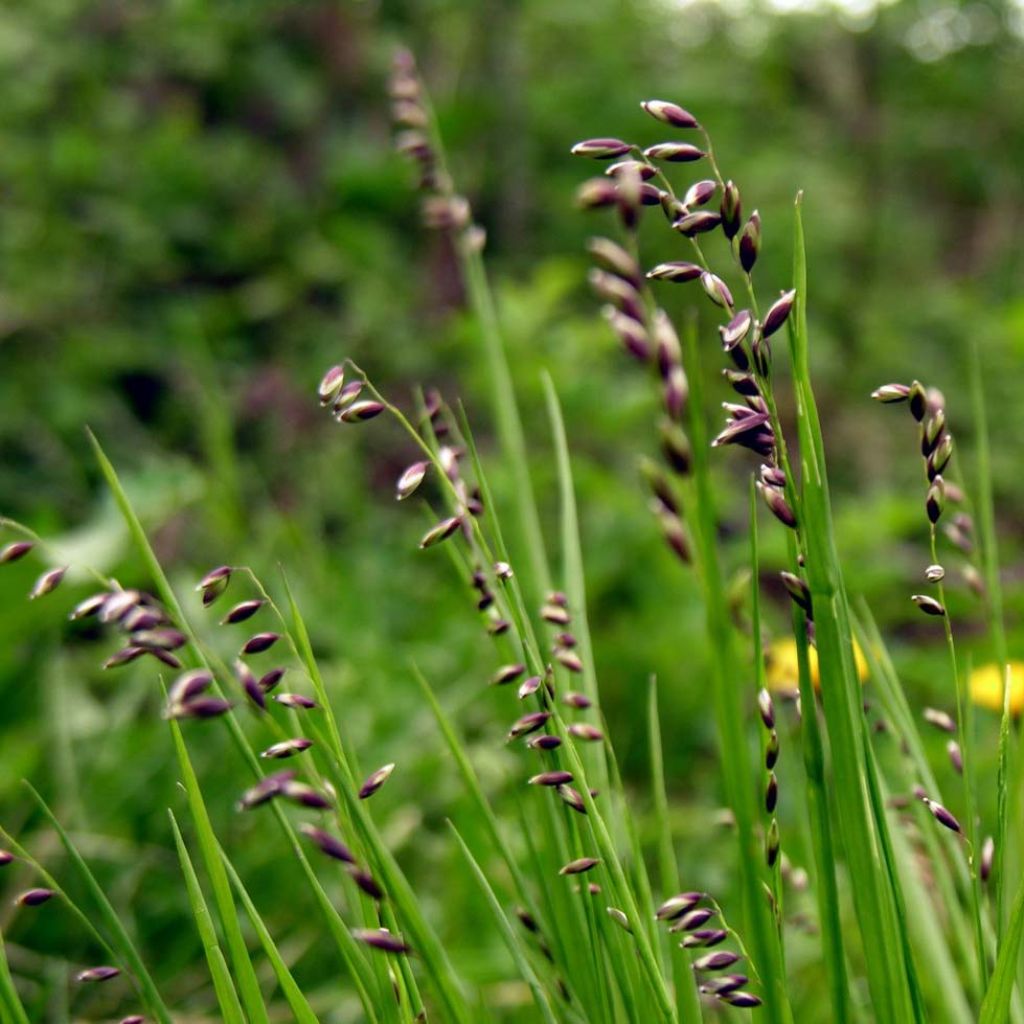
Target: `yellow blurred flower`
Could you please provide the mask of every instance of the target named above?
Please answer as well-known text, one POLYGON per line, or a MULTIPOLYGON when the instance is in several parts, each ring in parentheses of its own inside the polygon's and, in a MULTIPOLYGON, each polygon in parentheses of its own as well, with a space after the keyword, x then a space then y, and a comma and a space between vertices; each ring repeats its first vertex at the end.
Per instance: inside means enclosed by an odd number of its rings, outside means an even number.
MULTIPOLYGON (((799 686, 797 645, 794 638, 788 637, 773 641, 765 651, 766 671, 766 678, 768 689, 776 691, 797 690, 799 686)), ((853 652, 858 679, 863 683, 868 678, 868 666, 863 653, 858 644, 854 641, 853 652)), ((808 650, 810 675, 815 690, 820 690, 820 680, 817 651, 812 645, 808 650)))
MULTIPOLYGON (((1002 713, 1003 677, 1002 667, 994 662, 978 667, 971 672, 969 679, 970 698, 974 704, 1002 713)), ((1024 707, 1024 662, 1012 661, 1009 663, 1010 677, 1009 707, 1012 714, 1019 715, 1024 707)))

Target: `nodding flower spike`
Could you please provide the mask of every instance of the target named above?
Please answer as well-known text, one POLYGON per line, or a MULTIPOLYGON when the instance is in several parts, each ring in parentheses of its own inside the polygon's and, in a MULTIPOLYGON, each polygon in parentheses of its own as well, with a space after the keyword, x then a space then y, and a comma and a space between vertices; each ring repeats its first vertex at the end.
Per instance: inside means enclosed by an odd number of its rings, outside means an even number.
POLYGON ((14 902, 18 905, 24 907, 37 907, 47 902, 57 894, 54 891, 46 888, 37 887, 28 890, 17 896, 14 902))
POLYGON ((81 983, 96 983, 106 981, 114 978, 120 975, 121 971, 117 968, 112 966, 97 966, 82 971, 75 975, 75 981, 81 983))
POLYGON ((907 401, 910 391, 910 387, 902 384, 892 383, 881 386, 871 393, 871 398, 884 404, 890 404, 899 403, 907 401))
POLYGON ((341 862, 354 865, 356 861, 352 853, 344 842, 322 829, 310 824, 303 824, 299 830, 326 855, 341 862))
POLYGON ((553 750, 560 746, 562 741, 557 735, 541 734, 527 741, 527 746, 533 749, 537 749, 546 751, 553 750))
POLYGON ((345 372, 343 366, 335 365, 326 371, 320 382, 318 389, 319 400, 322 406, 330 405, 338 395, 344 384, 345 372))
POLYGON ((374 400, 360 400, 352 403, 342 410, 337 417, 340 422, 347 423, 355 423, 367 421, 377 416, 384 411, 385 407, 382 403, 374 400))
POLYGON ((551 717, 551 713, 546 711, 538 711, 529 713, 521 717, 514 722, 507 735, 507 739, 510 741, 529 734, 540 729, 551 717))
POLYGON ((597 742, 603 740, 604 736, 602 732, 594 726, 587 723, 573 723, 568 726, 568 733, 577 739, 588 742, 597 742))
POLYGON ((683 203, 687 208, 704 205, 712 198, 717 190, 717 182, 709 179, 696 182, 689 187, 683 198, 683 203))
POLYGON ((265 601, 257 599, 253 599, 240 602, 231 608, 221 621, 221 625, 226 625, 237 624, 246 621, 258 612, 263 606, 265 601))
POLYGON ((954 720, 950 715, 943 711, 926 706, 921 715, 927 723, 940 730, 953 735, 957 730, 956 724, 954 720))
POLYGON ((389 954, 406 954, 412 950, 399 936, 395 935, 385 928, 377 929, 354 929, 351 934, 360 942, 370 947, 389 954))
POLYGON ((249 655, 261 653, 267 650, 275 644, 280 638, 279 634, 272 632, 262 632, 254 635, 247 640, 243 646, 241 653, 244 655, 249 655))
POLYGON ((65 576, 68 567, 65 566, 51 569, 44 573, 37 579, 28 596, 30 600, 37 599, 50 593, 57 588, 65 576))
POLYGON ((757 260, 761 244, 761 223, 759 213, 755 210, 745 224, 739 237, 739 256, 741 265, 744 271, 749 275, 757 260))
POLYGON ((662 100, 646 100, 641 102, 642 109, 655 119, 676 128, 684 129, 699 128, 699 123, 693 115, 677 104, 662 100))
POLYGON ((656 920, 675 920, 696 906, 706 895, 702 892, 692 891, 677 894, 669 898, 658 907, 655 913, 656 920))
POLYGON ((316 709, 318 706, 316 701, 302 694, 290 693, 282 693, 274 696, 273 698, 277 703, 295 710, 307 710, 316 709))
POLYGON ((490 681, 491 685, 503 685, 512 683, 522 675, 525 670, 525 666, 520 663, 515 663, 502 666, 495 672, 490 681))
POLYGON ((701 283, 708 297, 717 305, 728 310, 733 307, 733 296, 724 281, 713 273, 705 272, 701 276, 701 283))
POLYGON ((944 616, 946 612, 942 604, 930 596, 917 594, 911 596, 911 600, 917 605, 920 610, 926 614, 933 616, 940 617, 944 616))
POLYGON ((962 829, 959 822, 947 808, 923 795, 922 801, 937 821, 948 829, 958 834, 962 834, 962 829))
POLYGON ((427 549, 441 542, 450 537, 458 530, 462 523, 461 517, 453 516, 443 520, 425 534, 418 545, 422 549, 427 549))
POLYGON ((259 757, 266 759, 282 759, 292 757, 306 750, 312 746, 312 741, 302 737, 296 737, 276 743, 262 752, 259 757))
POLYGON ((553 770, 540 773, 533 776, 528 779, 528 784, 551 787, 556 787, 570 783, 575 779, 571 772, 563 770, 553 770))
POLYGON ((766 338, 778 331, 788 318, 794 303, 797 292, 793 289, 783 293, 779 299, 771 306, 765 316, 762 328, 762 334, 766 338))
POLYGON ((572 155, 597 159, 610 159, 622 156, 630 152, 631 148, 630 144, 616 138, 603 137, 584 140, 575 144, 570 151, 572 155))
POLYGON ((375 794, 387 781, 391 775, 395 767, 395 763, 389 763, 377 769, 368 776, 358 791, 358 795, 359 799, 364 800, 375 794))
POLYGON ((741 213, 742 205, 738 187, 730 180, 725 185, 720 206, 723 232, 729 240, 733 239, 740 229, 741 225, 741 213))
POLYGON ((563 876, 573 875, 588 872, 601 863, 600 859, 589 857, 581 857, 569 862, 559 869, 559 874, 563 876))
POLYGON ((720 213, 701 210, 685 214, 673 222, 673 228, 685 236, 691 238, 697 235, 715 230, 721 223, 720 213))
POLYGON ((0 552, 0 565, 12 563, 26 556, 35 546, 34 542, 28 541, 17 541, 6 545, 0 552))
POLYGON ((223 565, 211 570, 200 580, 195 589, 202 594, 202 602, 205 607, 213 603, 227 588, 231 578, 232 570, 231 566, 223 565))
POLYGON ((647 279, 660 280, 681 283, 689 282, 700 278, 704 270, 699 264, 683 261, 674 261, 658 264, 646 273, 647 279))

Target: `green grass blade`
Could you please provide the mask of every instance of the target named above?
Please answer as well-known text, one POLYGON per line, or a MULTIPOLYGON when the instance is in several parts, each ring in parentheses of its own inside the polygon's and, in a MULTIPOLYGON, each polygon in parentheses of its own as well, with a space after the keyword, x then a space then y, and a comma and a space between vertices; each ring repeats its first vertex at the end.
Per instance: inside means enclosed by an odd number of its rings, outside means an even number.
POLYGON ((235 869, 221 848, 221 857, 232 884, 272 967, 282 992, 292 1011, 298 1024, 320 1024, 282 957, 271 935, 235 869))
POLYGON ((1014 989, 1024 928, 1024 879, 1019 885, 999 949, 997 960, 981 1009, 979 1024, 1004 1024, 1009 1018, 1009 1008, 1014 989))
POLYGON ((451 830, 469 867, 481 890, 487 903, 492 911, 502 937, 521 975, 530 988, 543 1020, 549 1024, 556 1024, 556 1018, 546 994, 524 951, 519 937, 509 921, 483 871, 455 826, 449 822, 451 830))
POLYGON ((0 932, 0 1008, 4 1022, 8 1021, 12 1024, 30 1024, 30 1021, 14 985, 13 979, 10 973, 2 932, 0 932))
POLYGON ((155 984, 136 947, 114 908, 86 862, 82 857, 67 833, 42 797, 28 782, 24 783, 45 817, 56 832, 69 858, 99 910, 99 916, 112 938, 110 945, 139 989, 141 998, 154 1017, 165 1024, 171 1024, 171 1015, 159 994, 155 984))
POLYGON ((215 905, 228 948, 231 963, 250 1024, 269 1024, 269 1019, 253 966, 241 932, 228 878, 209 816, 178 722, 173 719, 169 721, 190 810, 196 830, 201 857, 212 887, 215 905))
POLYGON ((208 962, 219 1006, 225 1024, 245 1024, 245 1017, 222 952, 218 944, 216 934, 200 884, 173 812, 168 812, 194 918, 208 962))

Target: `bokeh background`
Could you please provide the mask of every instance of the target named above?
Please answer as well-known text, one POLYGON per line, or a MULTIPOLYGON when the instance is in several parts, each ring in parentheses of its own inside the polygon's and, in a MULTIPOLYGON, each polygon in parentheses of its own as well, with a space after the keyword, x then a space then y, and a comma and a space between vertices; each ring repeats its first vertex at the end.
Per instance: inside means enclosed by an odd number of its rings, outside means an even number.
MULTIPOLYGON (((419 383, 464 401, 500 501, 511 486, 494 446, 485 365, 449 244, 420 225, 412 171, 392 151, 385 82, 393 47, 411 46, 432 92, 455 178, 487 231, 487 253, 551 545, 557 551, 557 502, 540 372, 551 372, 564 404, 579 496, 593 633, 606 712, 640 812, 645 808, 644 692, 650 673, 660 678, 667 761, 683 874, 702 888, 728 876, 732 847, 717 833, 718 775, 703 674, 708 658, 693 581, 665 549, 647 509, 636 460, 656 451, 655 396, 618 350, 586 286, 585 240, 599 225, 573 205, 574 186, 594 169, 567 155, 578 138, 617 134, 649 145, 664 134, 637 106, 644 97, 678 100, 711 128, 719 161, 763 219, 762 288, 789 286, 792 197, 803 188, 810 259, 812 354, 849 584, 880 620, 916 705, 952 703, 939 634, 909 603, 927 556, 920 467, 910 420, 867 399, 877 384, 916 377, 943 389, 964 477, 973 480, 968 351, 979 346, 994 440, 995 484, 1013 652, 1020 655, 1024 304, 1024 6, 1011 2, 751 0, 467 0, 372 3, 40 0, 0 6, 0 510, 53 539, 69 560, 94 564, 129 585, 148 585, 86 445, 89 424, 117 465, 172 578, 226 655, 235 643, 202 617, 191 586, 214 563, 250 564, 276 586, 283 566, 306 613, 338 703, 364 764, 400 764, 375 808, 462 969, 511 1020, 526 1020, 503 953, 469 883, 461 881, 443 819, 450 817, 486 851, 408 666, 415 659, 458 717, 488 790, 514 816, 521 764, 500 745, 509 707, 483 686, 494 664, 465 589, 443 554, 416 552, 422 516, 392 501, 393 479, 413 454, 391 425, 340 428, 318 410, 314 390, 325 366, 350 356, 407 409, 419 383)), ((62 862, 18 782, 29 777, 51 800, 130 917, 171 999, 198 1018, 212 1006, 168 837, 165 807, 181 803, 151 667, 99 672, 112 641, 66 621, 66 610, 90 588, 76 576, 44 603, 23 600, 41 565, 26 560, 0 572, 0 821, 59 869, 62 862)), ((230 810, 245 777, 217 727, 196 731, 195 753, 219 830, 327 1021, 357 1019, 272 829, 230 810)), ((10 955, 42 1021, 110 1019, 119 993, 69 994, 66 968, 96 956, 64 917, 13 921, 10 955)), ((715 460, 728 494, 723 527, 738 594, 744 585, 747 460, 729 450, 715 460)), ((965 651, 976 665, 991 658, 978 601, 961 585, 951 600, 965 651)), ((780 532, 764 522, 769 621, 782 629, 787 606, 769 571, 782 554, 780 532)), ((648 257, 685 257, 681 240, 651 221, 648 257)), ((790 964, 815 999, 814 947, 790 964)), ((694 297, 680 288, 664 298, 678 312, 694 297)), ((708 318, 708 366, 720 365, 708 318)), ((982 714, 978 728, 995 737, 995 717, 982 714)))

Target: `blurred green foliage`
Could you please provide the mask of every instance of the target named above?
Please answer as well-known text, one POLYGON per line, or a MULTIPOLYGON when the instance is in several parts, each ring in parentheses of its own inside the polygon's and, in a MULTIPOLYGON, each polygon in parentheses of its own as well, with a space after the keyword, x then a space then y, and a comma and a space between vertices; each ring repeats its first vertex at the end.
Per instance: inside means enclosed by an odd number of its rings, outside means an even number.
MULTIPOLYGON (((181 592, 216 562, 249 563, 276 587, 279 564, 297 590, 362 762, 401 765, 375 809, 453 949, 476 949, 477 980, 498 982, 510 973, 498 945, 475 934, 488 926, 473 889, 436 885, 457 862, 442 819, 452 816, 471 844, 484 845, 407 668, 414 658, 457 714, 486 785, 514 816, 517 762, 499 746, 508 708, 482 685, 492 666, 464 587, 441 554, 413 550, 424 525, 415 509, 392 506, 393 479, 413 454, 391 427, 339 428, 317 412, 313 389, 324 367, 349 355, 407 409, 419 382, 464 401, 500 498, 508 489, 491 441, 485 370, 448 245, 420 227, 410 171, 391 153, 384 81, 393 44, 412 45, 433 91, 455 176, 488 232, 487 250, 553 548, 557 507, 539 371, 550 369, 565 407, 580 504, 598 667, 615 742, 644 807, 643 681, 658 674, 684 877, 712 888, 729 861, 703 859, 719 794, 701 672, 707 659, 695 586, 662 546, 638 480, 636 456, 655 449, 653 398, 618 353, 585 286, 584 240, 597 226, 572 205, 574 185, 593 170, 566 155, 573 141, 595 134, 658 142, 661 128, 638 110, 645 96, 678 99, 711 128, 719 161, 766 223, 760 281, 788 286, 791 198, 803 188, 811 265, 813 359, 852 590, 867 596, 920 703, 952 705, 939 636, 907 600, 928 557, 915 437, 908 421, 866 400, 877 383, 918 377, 943 389, 969 484, 971 439, 965 371, 969 342, 980 345, 995 437, 995 476, 1014 653, 1021 653, 1019 437, 1024 429, 1024 293, 1024 100, 1020 7, 1001 3, 897 2, 868 13, 824 6, 786 13, 759 5, 633 0, 410 0, 388 3, 37 0, 0 8, 0 476, 3 509, 128 585, 147 585, 88 454, 82 426, 91 425, 117 463, 181 592)), ((38 607, 22 600, 38 568, 25 561, 0 573, 0 819, 42 855, 56 846, 34 819, 17 780, 30 776, 61 814, 131 917, 172 1000, 202 1008, 208 996, 168 837, 164 808, 181 804, 151 668, 97 671, 108 650, 94 631, 62 622, 65 609, 90 590, 80 577, 38 607)), ((356 1019, 332 964, 325 961, 265 823, 230 812, 245 774, 213 731, 195 753, 223 837, 327 1020, 356 1019)), ((10 953, 17 970, 32 979, 40 1021, 69 1018, 60 957, 87 963, 93 954, 57 914, 16 923, 10 953)), ((748 463, 731 451, 717 459, 724 486, 735 486, 722 530, 743 526, 748 463)), ((958 590, 952 607, 975 663, 991 657, 975 598, 958 590)), ((769 614, 781 626, 786 601, 769 576, 783 539, 765 528, 769 614)), ((679 239, 651 224, 648 261, 679 253, 679 239)), ((116 993, 74 1003, 84 1020, 115 1011, 116 993)), ((226 657, 236 644, 191 602, 226 657)), ((741 585, 747 548, 737 544, 731 563, 741 585)), ((508 1020, 528 1019, 512 992, 508 1020)), ((708 320, 709 367, 719 365, 708 320)))

